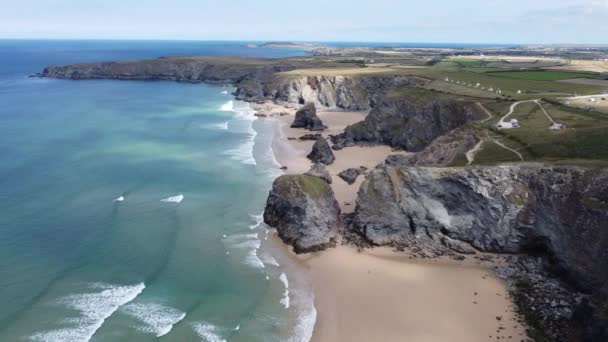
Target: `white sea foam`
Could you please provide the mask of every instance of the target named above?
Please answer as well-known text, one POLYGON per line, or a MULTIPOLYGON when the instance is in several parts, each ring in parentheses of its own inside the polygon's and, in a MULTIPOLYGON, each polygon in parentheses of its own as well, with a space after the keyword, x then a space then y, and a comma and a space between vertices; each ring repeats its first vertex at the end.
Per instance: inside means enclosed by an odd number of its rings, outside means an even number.
POLYGON ((184 195, 180 194, 181 195, 172 196, 161 200, 161 202, 172 203, 180 203, 183 201, 184 197, 184 195))
POLYGON ((143 304, 141 303, 130 303, 121 308, 121 311, 135 318, 145 325, 138 329, 144 332, 153 334, 158 338, 167 334, 172 330, 173 326, 182 320, 186 317, 186 313, 174 308, 154 303, 143 304))
POLYGON ((272 256, 266 252, 263 252, 260 257, 264 264, 273 266, 278 267, 280 267, 280 265, 276 259, 272 256))
POLYGON ((222 338, 220 329, 213 325, 206 323, 201 322, 199 323, 193 323, 192 326, 193 330, 203 339, 203 342, 226 342, 226 339, 222 338))
POLYGON ((91 284, 89 290, 97 290, 97 292, 89 292, 71 295, 60 299, 56 304, 61 305, 79 312, 79 317, 72 319, 64 321, 71 326, 40 333, 31 336, 32 341, 56 342, 63 341, 89 341, 106 320, 122 306, 132 301, 144 290, 145 286, 142 282, 138 284, 129 286, 120 286, 105 284, 91 284))
POLYGON ((258 256, 257 253, 261 245, 261 242, 258 238, 258 234, 236 234, 238 235, 233 235, 226 238, 224 240, 227 245, 227 247, 244 253, 244 257, 243 262, 248 265, 255 268, 265 268, 264 264, 258 256))
POLYGON ((228 127, 229 122, 227 121, 224 122, 211 124, 202 127, 205 128, 205 127, 208 128, 218 130, 228 130, 229 126, 228 127))
POLYGON ((248 227, 252 230, 255 229, 259 227, 263 221, 263 212, 262 214, 256 215, 250 215, 252 219, 254 219, 255 221, 256 222, 248 227))
POLYGON ((225 90, 220 93, 224 94, 228 94, 228 91, 225 90))
POLYGON ((288 279, 285 273, 282 273, 279 278, 280 280, 283 284, 285 289, 283 294, 283 298, 280 301, 281 305, 282 303, 287 310, 290 306, 289 288, 289 284, 288 279))
POLYGON ((298 316, 295 328, 295 332, 292 337, 287 341, 291 342, 309 342, 312 338, 312 336, 317 316, 317 311, 313 303, 313 299, 311 297, 310 304, 306 307, 301 309, 298 316))
POLYGON ((219 110, 221 111, 225 111, 230 112, 234 111, 234 101, 230 100, 221 106, 219 110))
POLYGON ((234 113, 234 120, 245 122, 247 125, 246 130, 240 132, 248 135, 247 140, 237 147, 226 151, 224 153, 232 158, 232 159, 248 165, 256 165, 256 161, 253 154, 253 150, 255 145, 255 139, 257 135, 257 131, 252 126, 254 120, 256 120, 255 112, 248 103, 239 101, 235 103, 231 101, 232 103, 232 110, 234 113))
POLYGON ((236 331, 240 330, 240 325, 238 325, 232 330, 236 331))
POLYGON ((225 151, 224 154, 228 156, 232 159, 239 162, 249 165, 257 165, 256 161, 253 155, 254 141, 254 136, 247 141, 236 148, 225 151))
POLYGON ((117 198, 113 201, 118 202, 123 202, 125 200, 124 196, 121 196, 117 198))

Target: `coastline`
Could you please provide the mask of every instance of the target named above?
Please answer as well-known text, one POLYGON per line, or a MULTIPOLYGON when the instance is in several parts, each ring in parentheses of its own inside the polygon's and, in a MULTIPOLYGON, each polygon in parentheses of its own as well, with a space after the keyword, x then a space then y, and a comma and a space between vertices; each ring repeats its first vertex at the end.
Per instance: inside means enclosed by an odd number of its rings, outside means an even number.
MULTIPOLYGON (((423 341, 483 341, 501 339, 519 341, 526 338, 525 329, 518 321, 504 281, 498 278, 491 268, 493 264, 469 258, 458 262, 446 259, 420 261, 404 253, 393 251, 388 248, 376 248, 359 252, 351 246, 343 245, 325 251, 302 256, 294 254, 273 232, 270 240, 282 258, 287 256, 295 272, 301 272, 308 280, 299 281, 311 286, 316 320, 310 341, 318 342, 335 341, 400 341, 404 340, 423 341)), ((283 172, 290 174, 306 172, 312 166, 306 155, 312 146, 313 141, 299 141, 297 137, 310 132, 289 127, 296 110, 266 103, 264 110, 271 113, 266 120, 272 120, 274 127, 272 149, 278 164, 288 168, 283 172)), ((385 146, 355 147, 334 151, 337 160, 327 168, 333 179, 332 188, 344 214, 354 211, 357 190, 365 179, 361 175, 353 185, 347 184, 336 175, 347 168, 363 166, 371 168, 380 163, 389 155, 398 153, 385 146)), ((364 118, 365 112, 337 112, 321 111, 317 114, 329 128, 321 133, 325 136, 341 132, 346 126, 364 118)))

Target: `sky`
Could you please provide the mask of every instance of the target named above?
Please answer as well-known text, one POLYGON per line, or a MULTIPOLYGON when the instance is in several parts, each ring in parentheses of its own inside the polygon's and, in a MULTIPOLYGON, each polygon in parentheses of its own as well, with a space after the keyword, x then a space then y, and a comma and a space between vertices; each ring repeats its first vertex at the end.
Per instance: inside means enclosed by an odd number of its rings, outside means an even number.
POLYGON ((608 0, 400 0, 302 0, 170 0, 3 0, 0 12, 0 38, 89 39, 223 40, 333 41, 388 42, 497 43, 530 44, 608 44, 608 0))

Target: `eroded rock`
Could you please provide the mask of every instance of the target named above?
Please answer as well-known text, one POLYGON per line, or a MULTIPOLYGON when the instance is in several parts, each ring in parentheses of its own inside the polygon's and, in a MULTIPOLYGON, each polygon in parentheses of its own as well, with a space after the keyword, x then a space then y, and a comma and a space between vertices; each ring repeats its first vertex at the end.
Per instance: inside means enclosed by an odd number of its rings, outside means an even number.
POLYGON ((343 180, 350 185, 354 184, 357 180, 358 176, 364 174, 367 170, 368 169, 364 167, 360 167, 358 168, 350 168, 339 173, 338 176, 343 180))
POLYGON ((326 169, 325 164, 320 163, 316 163, 314 164, 313 164, 310 170, 305 173, 305 174, 313 176, 318 177, 324 180, 329 184, 332 184, 332 178, 328 170, 326 169))
POLYGON ((284 175, 275 180, 268 198, 264 214, 264 222, 277 229, 279 236, 285 243, 293 246, 296 253, 304 253, 322 250, 332 246, 335 242, 339 222, 340 210, 332 189, 326 181, 319 177, 308 175, 284 175))
POLYGON ((312 147, 312 151, 306 157, 315 163, 321 163, 326 165, 330 165, 335 161, 335 157, 332 150, 329 145, 326 139, 322 137, 318 138, 312 147))
POLYGON ((315 131, 321 131, 326 129, 321 120, 316 113, 316 108, 313 102, 309 102, 296 112, 294 120, 290 128, 304 128, 308 130, 315 131))

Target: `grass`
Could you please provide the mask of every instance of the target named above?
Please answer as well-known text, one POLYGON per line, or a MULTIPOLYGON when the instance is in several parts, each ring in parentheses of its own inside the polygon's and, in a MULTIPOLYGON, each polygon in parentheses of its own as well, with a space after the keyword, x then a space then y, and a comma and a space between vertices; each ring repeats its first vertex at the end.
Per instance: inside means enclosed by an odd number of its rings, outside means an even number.
POLYGON ((488 74, 494 75, 500 77, 505 77, 526 80, 551 81, 555 81, 568 79, 579 78, 594 78, 598 76, 597 74, 585 72, 572 72, 564 71, 542 70, 524 70, 522 71, 496 71, 488 72, 488 74))
MULTIPOLYGON (((543 102, 543 105, 556 122, 566 124, 567 128, 559 131, 549 130, 550 122, 543 114, 538 106, 532 103, 521 104, 511 117, 519 120, 521 127, 516 129, 499 130, 492 127, 497 120, 488 121, 485 130, 487 134, 497 137, 506 145, 519 151, 527 161, 544 161, 577 160, 582 159, 608 161, 608 117, 597 116, 570 110, 564 107, 550 104, 543 102)), ((494 163, 504 161, 505 157, 504 152, 489 146, 490 150, 481 151, 476 158, 479 158, 478 163, 494 163), (496 151, 495 157, 489 152, 496 151)), ((504 108, 502 103, 492 104, 487 102, 486 107, 491 110, 497 108, 504 108)))
POLYGON ((303 191, 310 195, 312 198, 316 200, 327 194, 331 192, 331 188, 329 186, 327 182, 318 177, 307 175, 301 175, 297 176, 298 185, 299 184, 303 191))
POLYGON ((492 164, 504 162, 515 162, 520 161, 517 155, 512 152, 501 147, 492 141, 485 141, 482 145, 481 150, 477 152, 473 165, 484 164, 492 164))

